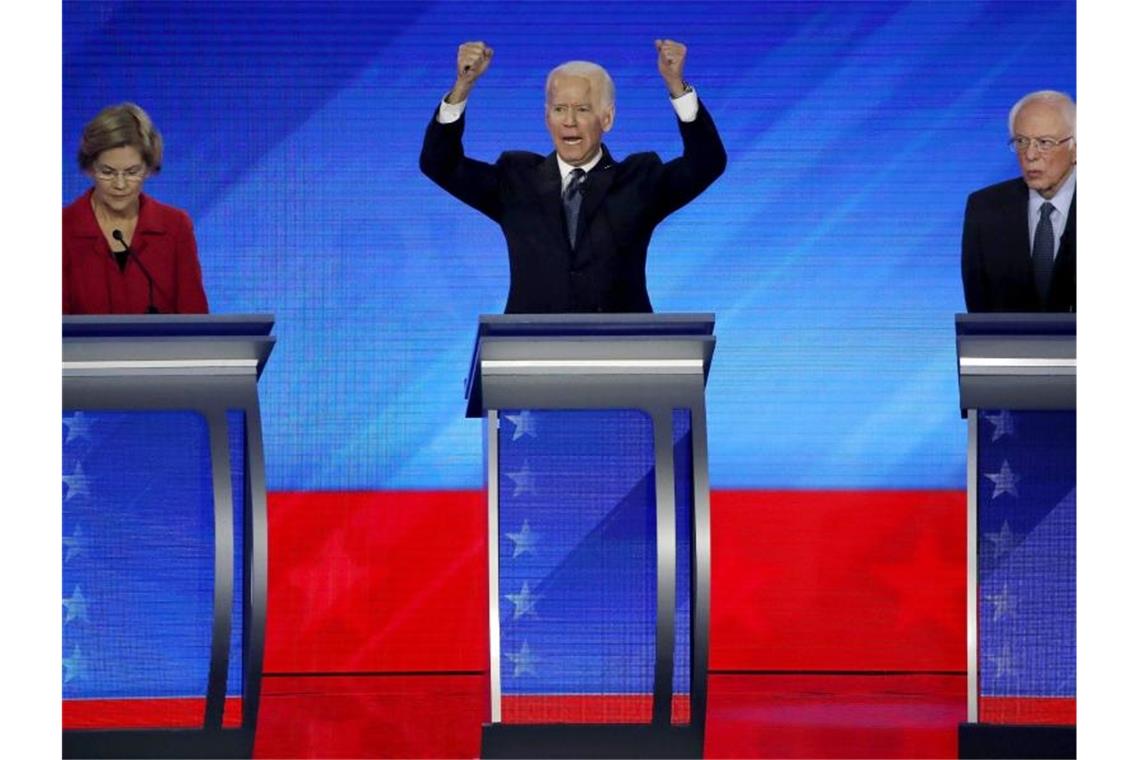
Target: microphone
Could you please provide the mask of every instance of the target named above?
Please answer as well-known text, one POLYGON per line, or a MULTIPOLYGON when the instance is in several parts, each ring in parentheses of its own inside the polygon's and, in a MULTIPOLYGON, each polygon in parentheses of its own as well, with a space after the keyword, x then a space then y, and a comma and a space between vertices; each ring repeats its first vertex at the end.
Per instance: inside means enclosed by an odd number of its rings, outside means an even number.
MULTIPOLYGON (((152 275, 126 242, 123 233, 117 228, 112 231, 112 237, 123 246, 124 250, 121 252, 126 259, 133 260, 138 266, 146 278, 148 283, 148 306, 146 314, 158 314, 159 312, 154 302, 154 292, 155 282, 152 275)), ((125 265, 120 268, 125 268, 125 265)))

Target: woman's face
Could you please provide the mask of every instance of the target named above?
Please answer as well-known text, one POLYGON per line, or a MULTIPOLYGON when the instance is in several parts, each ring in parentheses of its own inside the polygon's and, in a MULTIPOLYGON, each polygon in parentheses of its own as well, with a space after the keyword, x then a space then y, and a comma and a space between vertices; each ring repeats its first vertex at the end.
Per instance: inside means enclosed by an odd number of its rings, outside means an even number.
POLYGON ((134 146, 124 146, 101 152, 87 172, 94 182, 94 195, 97 202, 115 213, 126 213, 136 208, 143 183, 148 174, 148 168, 140 152, 134 146))

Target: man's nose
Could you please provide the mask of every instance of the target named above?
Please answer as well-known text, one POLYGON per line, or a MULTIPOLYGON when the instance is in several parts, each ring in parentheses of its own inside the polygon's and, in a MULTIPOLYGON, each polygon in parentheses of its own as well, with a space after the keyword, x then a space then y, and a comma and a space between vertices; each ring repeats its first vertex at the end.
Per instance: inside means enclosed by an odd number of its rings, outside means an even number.
POLYGON ((564 124, 571 126, 576 125, 577 121, 576 112, 572 109, 568 109, 565 116, 564 120, 564 124))

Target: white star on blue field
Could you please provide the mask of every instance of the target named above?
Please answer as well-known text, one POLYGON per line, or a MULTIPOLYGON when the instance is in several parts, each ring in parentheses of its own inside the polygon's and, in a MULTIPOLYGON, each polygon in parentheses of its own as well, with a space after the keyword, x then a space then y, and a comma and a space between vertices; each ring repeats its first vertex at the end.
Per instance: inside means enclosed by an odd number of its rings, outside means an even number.
POLYGON ((78 584, 74 589, 71 597, 62 600, 63 607, 66 609, 65 624, 74 620, 81 620, 88 623, 87 611, 89 602, 85 599, 78 584))
POLYGON ((525 493, 535 493, 535 481, 534 474, 531 470, 528 463, 524 462, 523 469, 518 471, 505 473, 507 477, 514 483, 514 487, 512 495, 516 497, 525 493))
POLYGON ((1008 493, 1014 497, 1018 497, 1017 483, 1021 480, 1020 476, 1014 473, 1010 467, 1008 461, 1003 460, 1000 471, 996 473, 986 473, 985 477, 994 483, 994 490, 990 499, 994 499, 1003 494, 1008 493))
POLYGON ((68 489, 65 501, 69 501, 73 498, 80 496, 90 496, 89 481, 85 474, 81 463, 76 463, 75 469, 71 475, 66 475, 62 477, 63 483, 67 485, 68 489))
POLYGON ((508 652, 503 653, 514 664, 513 676, 517 677, 526 673, 533 675, 537 675, 534 665, 540 659, 532 653, 528 643, 524 640, 518 652, 514 653, 508 652))
POLYGON ((513 619, 517 620, 524 615, 529 615, 537 617, 536 606, 538 600, 542 598, 542 595, 533 593, 530 588, 528 582, 524 580, 520 592, 516 594, 506 594, 505 596, 514 606, 513 619))
POLYGON ((68 417, 63 417, 63 423, 67 426, 68 432, 64 442, 65 445, 70 443, 74 440, 84 439, 91 440, 90 435, 91 428, 94 424, 94 420, 82 411, 75 413, 68 417))
POLYGON ((510 415, 504 415, 506 419, 512 423, 514 427, 513 434, 511 440, 516 441, 526 435, 532 437, 537 438, 536 422, 534 416, 527 410, 522 410, 518 414, 510 415))
POLYGON ((997 441, 1005 435, 1014 435, 1016 431, 1014 426, 1013 417, 1009 410, 1003 410, 996 414, 983 414, 983 417, 994 426, 991 441, 997 441))
POLYGON ((519 531, 515 532, 508 532, 505 534, 514 544, 512 559, 518 557, 522 554, 528 552, 535 554, 535 549, 539 535, 531 530, 528 520, 524 519, 523 524, 519 531))
POLYGON ((996 557, 1000 557, 1013 549, 1016 543, 1017 536, 1010 528, 1008 521, 1003 521, 1001 529, 999 533, 986 533, 985 538, 993 544, 996 557))

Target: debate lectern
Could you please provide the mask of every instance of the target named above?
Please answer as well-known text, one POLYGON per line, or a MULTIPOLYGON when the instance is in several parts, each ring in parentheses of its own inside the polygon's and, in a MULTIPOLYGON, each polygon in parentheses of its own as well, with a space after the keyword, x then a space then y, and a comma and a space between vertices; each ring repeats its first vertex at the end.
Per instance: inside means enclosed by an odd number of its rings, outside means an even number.
POLYGON ((1076 757, 1076 314, 957 314, 956 321, 960 407, 968 429, 967 546, 967 722, 959 726, 959 757, 1076 757))
POLYGON ((482 753, 487 757, 697 757, 702 753, 707 695, 710 553, 705 387, 715 343, 712 314, 633 314, 625 315, 482 315, 466 387, 467 417, 485 417, 489 541, 490 721, 483 726, 482 753))
POLYGON ((148 315, 64 317, 62 342, 63 604, 63 755, 67 757, 251 757, 258 708, 266 610, 267 535, 265 482, 257 382, 274 345, 272 316, 148 315))

